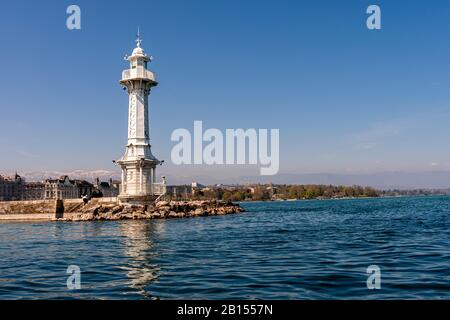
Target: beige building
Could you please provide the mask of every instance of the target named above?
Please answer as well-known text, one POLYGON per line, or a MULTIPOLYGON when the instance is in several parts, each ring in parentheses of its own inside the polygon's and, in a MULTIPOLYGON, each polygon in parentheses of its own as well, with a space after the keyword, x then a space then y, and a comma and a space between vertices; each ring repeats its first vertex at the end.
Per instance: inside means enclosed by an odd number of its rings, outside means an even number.
POLYGON ((58 179, 49 179, 45 180, 45 199, 70 199, 79 198, 78 188, 74 182, 70 180, 68 176, 63 176, 58 179))

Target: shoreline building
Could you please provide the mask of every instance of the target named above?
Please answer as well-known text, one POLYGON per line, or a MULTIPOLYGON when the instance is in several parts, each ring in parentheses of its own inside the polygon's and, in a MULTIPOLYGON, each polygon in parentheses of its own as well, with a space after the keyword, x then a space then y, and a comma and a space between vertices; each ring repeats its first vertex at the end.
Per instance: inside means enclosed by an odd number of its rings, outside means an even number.
POLYGON ((101 182, 98 177, 95 181, 95 185, 86 180, 72 179, 66 175, 56 178, 49 178, 42 181, 28 182, 22 177, 16 173, 14 176, 8 177, 0 175, 0 201, 26 201, 39 200, 62 199, 78 199, 84 196, 93 197, 117 197, 121 183, 110 178, 108 182, 101 182))
POLYGON ((4 201, 21 200, 25 181, 23 178, 16 173, 13 177, 5 177, 0 175, 0 201, 4 201))
POLYGON ((44 199, 73 199, 78 198, 78 189, 75 183, 70 180, 68 176, 62 176, 58 179, 48 179, 44 181, 45 189, 45 194, 44 199))
POLYGON ((152 201, 158 196, 165 194, 165 183, 163 178, 163 183, 156 183, 156 166, 162 164, 151 152, 150 138, 148 98, 152 88, 158 85, 153 72, 147 69, 147 65, 151 61, 151 57, 147 56, 141 46, 142 41, 139 34, 136 41, 136 48, 133 50, 132 55, 126 58, 130 64, 130 68, 123 71, 120 83, 127 92, 129 96, 128 119, 128 142, 126 146, 125 154, 119 160, 115 161, 121 168, 122 172, 121 177, 121 190, 119 196, 120 201, 125 202, 139 202, 152 201))
POLYGON ((72 180, 67 176, 62 176, 58 179, 48 179, 44 181, 44 199, 78 199, 84 196, 89 196, 93 195, 94 185, 84 180, 72 180))
POLYGON ((120 183, 116 182, 111 178, 110 177, 109 182, 102 181, 97 177, 95 180, 94 188, 100 193, 102 197, 117 197, 119 193, 119 189, 120 183))
POLYGON ((82 198, 84 196, 91 197, 93 193, 94 189, 94 185, 91 183, 85 180, 73 180, 73 182, 77 188, 78 193, 77 194, 78 198, 82 198))
POLYGON ((22 200, 26 201, 35 200, 41 200, 45 198, 45 183, 43 182, 26 182, 23 189, 22 200))

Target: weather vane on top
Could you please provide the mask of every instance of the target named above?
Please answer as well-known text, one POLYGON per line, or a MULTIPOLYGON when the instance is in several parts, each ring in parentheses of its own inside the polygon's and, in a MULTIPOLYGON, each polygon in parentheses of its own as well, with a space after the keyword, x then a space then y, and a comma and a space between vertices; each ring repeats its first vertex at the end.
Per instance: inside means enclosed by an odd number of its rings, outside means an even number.
POLYGON ((137 40, 136 38, 137 47, 138 47, 140 48, 142 40, 141 41, 140 34, 140 29, 138 26, 137 40))

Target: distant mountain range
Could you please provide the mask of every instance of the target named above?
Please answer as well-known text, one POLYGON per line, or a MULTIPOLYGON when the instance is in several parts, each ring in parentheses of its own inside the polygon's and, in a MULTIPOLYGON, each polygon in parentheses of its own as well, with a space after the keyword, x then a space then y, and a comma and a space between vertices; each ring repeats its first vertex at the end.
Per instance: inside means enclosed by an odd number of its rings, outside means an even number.
MULTIPOLYGON (((286 173, 273 176, 246 176, 219 178, 203 175, 189 176, 191 175, 180 176, 168 174, 166 176, 169 184, 190 184, 193 180, 203 184, 235 184, 258 183, 291 184, 322 184, 345 185, 355 185, 370 186, 379 189, 414 189, 418 188, 439 189, 450 188, 450 171, 430 171, 428 172, 382 172, 367 174, 349 174, 327 173, 287 174, 286 173)), ((116 179, 120 179, 120 173, 116 171, 102 170, 75 170, 70 172, 54 171, 41 171, 19 172, 28 181, 40 181, 50 177, 57 177, 68 174, 71 179, 81 179, 92 181, 98 177, 105 182, 111 178, 116 179)))

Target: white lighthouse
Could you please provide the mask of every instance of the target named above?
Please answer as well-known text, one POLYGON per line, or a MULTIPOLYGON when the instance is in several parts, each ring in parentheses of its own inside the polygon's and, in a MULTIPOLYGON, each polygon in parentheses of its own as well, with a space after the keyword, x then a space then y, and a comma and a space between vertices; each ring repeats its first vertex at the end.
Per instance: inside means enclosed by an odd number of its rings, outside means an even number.
POLYGON ((154 200, 155 197, 165 193, 165 183, 156 183, 156 166, 162 163, 152 154, 151 149, 149 133, 149 113, 148 98, 152 87, 158 84, 155 79, 155 74, 151 71, 147 69, 147 64, 151 61, 151 57, 147 56, 141 46, 141 41, 139 33, 136 42, 136 48, 133 50, 132 55, 126 58, 130 63, 130 68, 123 71, 120 83, 127 91, 129 96, 128 119, 128 141, 125 152, 122 158, 115 162, 122 168, 122 178, 121 191, 119 197, 122 202, 137 202, 154 200))

